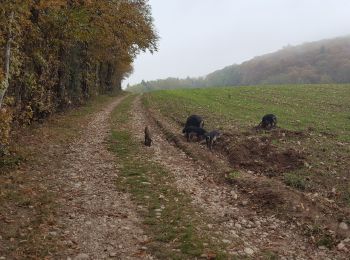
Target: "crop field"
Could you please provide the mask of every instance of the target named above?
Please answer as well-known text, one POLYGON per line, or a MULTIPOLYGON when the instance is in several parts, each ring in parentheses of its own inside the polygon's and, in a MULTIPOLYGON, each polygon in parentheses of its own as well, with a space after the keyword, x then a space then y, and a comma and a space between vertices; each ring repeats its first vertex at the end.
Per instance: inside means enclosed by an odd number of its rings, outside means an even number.
POLYGON ((308 128, 312 128, 319 132, 326 132, 336 136, 338 140, 350 141, 350 85, 292 85, 286 86, 242 87, 186 90, 176 90, 160 91, 152 93, 149 100, 154 105, 158 107, 164 114, 168 112, 170 117, 185 119, 188 114, 193 113, 200 114, 209 119, 208 124, 214 127, 230 127, 234 125, 242 128, 256 125, 264 114, 269 113, 273 113, 277 115, 279 120, 278 125, 283 128, 291 130, 304 130, 308 128))
POLYGON ((190 114, 198 114, 204 118, 206 130, 220 129, 223 134, 214 148, 214 154, 219 154, 225 156, 236 171, 244 171, 254 175, 264 175, 272 178, 296 190, 322 197, 328 201, 346 208, 350 206, 350 85, 289 85, 285 86, 274 86, 218 88, 183 90, 171 90, 154 92, 144 95, 143 100, 146 107, 159 112, 165 119, 178 125, 179 129, 190 114), (273 112, 278 118, 277 128, 270 131, 255 130, 263 115, 273 112))

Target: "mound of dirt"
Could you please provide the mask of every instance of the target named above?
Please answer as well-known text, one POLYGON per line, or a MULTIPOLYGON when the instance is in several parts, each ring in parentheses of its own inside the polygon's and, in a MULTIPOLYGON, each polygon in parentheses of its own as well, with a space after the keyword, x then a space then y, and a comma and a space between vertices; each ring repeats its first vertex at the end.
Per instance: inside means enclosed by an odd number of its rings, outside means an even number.
POLYGON ((305 157, 301 152, 291 148, 281 148, 271 143, 274 138, 275 140, 275 136, 267 137, 266 136, 262 137, 251 135, 244 135, 224 133, 217 143, 216 148, 227 156, 230 163, 233 167, 252 171, 258 173, 267 173, 270 175, 276 175, 285 171, 299 168, 303 166, 305 157))

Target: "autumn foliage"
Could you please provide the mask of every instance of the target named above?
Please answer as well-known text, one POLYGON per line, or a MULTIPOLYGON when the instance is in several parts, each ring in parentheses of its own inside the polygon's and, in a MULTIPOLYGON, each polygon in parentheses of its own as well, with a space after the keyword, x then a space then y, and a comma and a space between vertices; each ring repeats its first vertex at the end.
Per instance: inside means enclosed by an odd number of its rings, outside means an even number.
MULTIPOLYGON (((10 126, 13 121, 9 122, 8 117, 21 124, 26 123, 43 118, 57 111, 72 106, 81 104, 91 97, 108 91, 121 90, 121 81, 132 72, 132 62, 141 51, 156 51, 158 37, 155 31, 149 5, 146 0, 24 0, 1 0, 0 9, 0 91, 5 92, 5 98, 0 104, 4 109, 0 118, 7 118, 6 124, 10 126), (6 88, 5 76, 6 51, 9 42, 11 47, 10 66, 8 88, 6 88), (5 111, 13 115, 4 116, 5 111)), ((4 119, 0 124, 4 127, 4 119)))

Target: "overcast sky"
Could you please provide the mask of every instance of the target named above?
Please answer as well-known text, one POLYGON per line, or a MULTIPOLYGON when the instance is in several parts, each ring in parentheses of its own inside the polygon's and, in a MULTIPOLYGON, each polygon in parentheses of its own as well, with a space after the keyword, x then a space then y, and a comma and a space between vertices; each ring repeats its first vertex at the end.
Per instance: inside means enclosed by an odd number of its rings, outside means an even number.
POLYGON ((124 83, 136 84, 143 80, 152 80, 170 77, 176 77, 183 78, 189 76, 193 77, 202 76, 216 70, 235 63, 240 63, 256 56, 275 51, 289 44, 294 45, 312 41, 346 35, 350 35, 350 0, 150 0, 155 26, 160 37, 159 46, 159 51, 153 54, 140 54, 134 63, 134 73, 124 83))

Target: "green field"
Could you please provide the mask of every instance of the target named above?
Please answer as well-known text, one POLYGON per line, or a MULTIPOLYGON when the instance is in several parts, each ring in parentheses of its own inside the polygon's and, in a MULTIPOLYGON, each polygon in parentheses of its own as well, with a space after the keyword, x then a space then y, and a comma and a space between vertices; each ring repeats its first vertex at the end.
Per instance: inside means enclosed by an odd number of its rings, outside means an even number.
MULTIPOLYGON (((296 85, 274 86, 253 86, 241 87, 159 91, 150 93, 144 95, 144 102, 146 106, 161 113, 167 120, 176 122, 179 126, 185 122, 187 116, 191 114, 198 114, 204 118, 206 130, 219 129, 227 133, 234 132, 236 137, 232 140, 242 146, 250 142, 251 138, 260 139, 266 137, 270 138, 275 151, 292 149, 303 154, 305 158, 305 166, 283 171, 274 176, 293 188, 309 192, 317 192, 344 205, 350 205, 350 186, 349 182, 350 152, 350 85, 296 85), (259 124, 263 114, 274 113, 278 118, 278 126, 280 130, 287 131, 285 135, 275 137, 271 132, 254 132, 253 127, 259 124), (301 135, 288 134, 294 131, 298 131, 301 135), (332 196, 329 192, 335 189, 332 196)), ((256 161, 264 158, 252 158, 256 161)), ((235 154, 240 155, 239 149, 235 154)), ((274 167, 273 163, 269 166, 274 167)))
POLYGON ((239 87, 186 90, 173 90, 153 92, 148 99, 152 106, 159 108, 163 114, 184 121, 189 114, 200 114, 205 118, 209 126, 215 128, 238 126, 242 128, 257 125, 264 114, 273 113, 277 115, 278 119, 278 125, 283 128, 291 130, 305 130, 311 127, 319 132, 324 132, 336 135, 338 140, 350 141, 350 85, 289 85, 287 86, 239 87))

